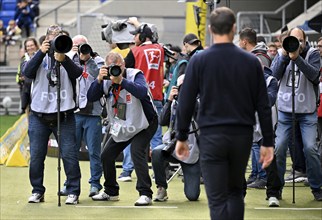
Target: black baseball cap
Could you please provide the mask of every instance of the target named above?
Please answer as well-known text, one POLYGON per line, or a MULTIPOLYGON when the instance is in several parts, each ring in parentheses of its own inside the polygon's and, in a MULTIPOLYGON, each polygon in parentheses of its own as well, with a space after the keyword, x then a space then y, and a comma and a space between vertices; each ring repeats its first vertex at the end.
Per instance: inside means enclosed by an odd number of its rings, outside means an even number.
POLYGON ((191 45, 192 44, 198 41, 199 43, 200 41, 196 35, 192 33, 190 33, 186 35, 185 36, 183 40, 183 44, 184 44, 186 43, 191 45))
POLYGON ((142 24, 144 25, 141 25, 133 31, 130 31, 130 34, 134 35, 143 33, 147 36, 145 37, 152 38, 153 34, 152 30, 151 29, 147 24, 142 24))

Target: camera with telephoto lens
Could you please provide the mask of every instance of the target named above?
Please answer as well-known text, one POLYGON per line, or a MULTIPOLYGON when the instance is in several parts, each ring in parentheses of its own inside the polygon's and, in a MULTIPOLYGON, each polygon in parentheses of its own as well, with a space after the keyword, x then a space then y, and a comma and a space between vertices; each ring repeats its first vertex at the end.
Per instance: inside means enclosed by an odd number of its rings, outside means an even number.
POLYGON ((91 53, 92 51, 92 49, 90 45, 85 43, 78 46, 78 52, 83 54, 86 55, 91 53))
POLYGON ((106 68, 108 72, 107 76, 104 76, 103 79, 109 79, 110 76, 114 76, 116 77, 120 75, 121 75, 122 71, 121 67, 117 65, 113 64, 109 65, 111 66, 106 67, 106 68))
POLYGON ((65 35, 59 35, 54 38, 54 39, 50 41, 50 48, 47 52, 47 53, 52 54, 55 52, 61 53, 65 53, 69 52, 72 48, 73 44, 72 40, 69 36, 65 35))
POLYGON ((300 42, 296 37, 292 36, 289 36, 285 38, 282 43, 282 46, 286 52, 291 53, 297 51, 301 43, 300 42))

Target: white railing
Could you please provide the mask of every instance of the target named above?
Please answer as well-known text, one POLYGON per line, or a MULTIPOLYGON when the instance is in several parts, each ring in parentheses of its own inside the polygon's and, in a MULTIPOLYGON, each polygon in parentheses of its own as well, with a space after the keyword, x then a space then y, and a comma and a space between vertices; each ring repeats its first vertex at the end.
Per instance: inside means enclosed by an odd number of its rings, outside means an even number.
MULTIPOLYGON (((280 13, 281 13, 282 26, 283 28, 286 24, 286 8, 296 1, 297 0, 290 0, 274 11, 246 11, 238 12, 237 15, 237 22, 236 20, 237 26, 237 32, 238 34, 242 27, 241 26, 242 19, 240 18, 245 15, 246 15, 250 16, 255 15, 259 16, 259 30, 258 34, 262 34, 261 35, 265 34, 264 31, 264 24, 267 30, 269 34, 270 33, 270 29, 267 22, 265 18, 265 16, 270 15, 276 15, 280 13)), ((307 0, 304 0, 304 10, 302 11, 306 12, 307 8, 307 0)))

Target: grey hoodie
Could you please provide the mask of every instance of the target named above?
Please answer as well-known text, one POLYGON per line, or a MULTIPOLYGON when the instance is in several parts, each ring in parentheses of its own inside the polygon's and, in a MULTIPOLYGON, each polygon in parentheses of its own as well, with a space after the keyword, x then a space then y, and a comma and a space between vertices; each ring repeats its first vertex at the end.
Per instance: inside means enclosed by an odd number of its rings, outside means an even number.
POLYGON ((263 42, 259 42, 253 49, 252 51, 251 49, 251 53, 255 54, 261 61, 263 66, 270 67, 271 63, 271 58, 268 56, 267 51, 267 47, 265 43, 263 42))

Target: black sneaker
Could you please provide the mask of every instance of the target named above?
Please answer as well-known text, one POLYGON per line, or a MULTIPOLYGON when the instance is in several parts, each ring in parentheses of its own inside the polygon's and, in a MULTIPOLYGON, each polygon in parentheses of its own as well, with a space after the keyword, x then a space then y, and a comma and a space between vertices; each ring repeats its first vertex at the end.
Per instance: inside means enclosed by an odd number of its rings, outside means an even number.
POLYGON ((246 183, 247 185, 253 183, 255 180, 256 182, 257 177, 256 176, 252 176, 250 175, 247 180, 246 183))
POLYGON ((261 179, 257 179, 256 181, 252 182, 252 183, 247 185, 248 188, 265 189, 266 187, 266 182, 268 181, 261 179))
POLYGON ((322 190, 321 189, 317 191, 312 191, 312 193, 314 197, 315 200, 318 201, 322 201, 322 190))

